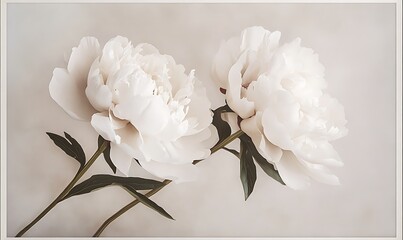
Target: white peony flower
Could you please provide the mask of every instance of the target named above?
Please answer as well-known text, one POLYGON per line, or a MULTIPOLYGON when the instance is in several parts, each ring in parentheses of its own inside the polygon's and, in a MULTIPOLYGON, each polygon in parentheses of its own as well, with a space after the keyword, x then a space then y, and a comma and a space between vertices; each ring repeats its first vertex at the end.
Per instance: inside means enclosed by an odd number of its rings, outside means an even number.
POLYGON ((111 141, 111 158, 116 166, 122 173, 127 175, 133 158, 137 159, 143 168, 156 176, 177 181, 185 181, 192 180, 196 174, 192 160, 203 159, 210 155, 210 149, 218 139, 216 129, 211 125, 212 119, 211 105, 204 88, 199 80, 195 78, 193 70, 187 75, 183 66, 176 64, 173 58, 167 55, 161 55, 155 47, 149 44, 140 44, 134 48, 127 38, 118 36, 112 39, 101 49, 97 39, 92 37, 86 37, 81 40, 79 46, 73 49, 66 69, 62 68, 55 68, 49 87, 51 97, 72 117, 81 120, 90 121, 95 130, 105 139, 111 141))
POLYGON ((328 167, 339 166, 343 165, 337 153, 332 146, 329 141, 345 136, 347 132, 343 106, 323 91, 326 87, 324 76, 324 69, 317 56, 312 49, 301 47, 299 38, 289 43, 279 45, 280 32, 270 32, 261 27, 250 27, 243 31, 240 38, 235 36, 222 44, 214 59, 212 71, 213 78, 217 81, 221 88, 225 89, 226 100, 231 109, 241 118, 240 127, 252 140, 260 153, 275 166, 286 185, 295 189, 301 189, 309 186, 312 179, 329 184, 339 184, 338 178, 329 171, 328 167))

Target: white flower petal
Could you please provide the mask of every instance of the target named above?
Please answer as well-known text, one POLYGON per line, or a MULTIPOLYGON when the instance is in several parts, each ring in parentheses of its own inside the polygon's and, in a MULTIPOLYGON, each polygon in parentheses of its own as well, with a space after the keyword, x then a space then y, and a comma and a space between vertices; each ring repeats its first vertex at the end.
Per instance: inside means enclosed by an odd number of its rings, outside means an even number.
POLYGON ((105 139, 113 142, 119 144, 121 139, 120 136, 116 135, 115 130, 113 127, 112 123, 110 120, 108 112, 103 112, 101 113, 97 113, 93 115, 91 120, 91 124, 98 133, 105 139))
POLYGON ((143 55, 148 55, 155 54, 159 55, 159 51, 156 47, 151 44, 147 43, 140 43, 142 44, 138 44, 135 48, 135 52, 141 53, 143 55))
POLYGON ((297 147, 293 151, 296 156, 300 159, 302 159, 309 163, 318 164, 322 164, 328 166, 340 167, 344 165, 336 151, 330 143, 326 141, 313 141, 308 138, 301 138, 297 140, 297 147))
POLYGON ((142 137, 143 143, 141 147, 142 152, 144 156, 147 161, 151 161, 153 159, 160 162, 168 162, 172 159, 167 150, 165 146, 170 141, 164 141, 154 137, 150 137, 146 135, 145 135, 143 136, 142 137))
POLYGON ((260 154, 266 159, 271 162, 278 162, 281 158, 282 154, 282 150, 278 147, 269 142, 266 138, 263 133, 263 128, 259 119, 262 115, 259 111, 256 115, 248 119, 244 119, 241 123, 241 129, 252 139, 253 143, 260 154))
POLYGON ((118 129, 114 132, 121 138, 121 142, 118 146, 133 158, 135 158, 138 160, 144 161, 145 159, 144 155, 141 148, 142 148, 144 142, 141 135, 140 134, 131 124, 128 124, 123 128, 118 129))
POLYGON ((270 111, 266 110, 267 111, 263 112, 262 119, 263 130, 265 135, 270 142, 277 146, 281 148, 281 149, 290 150, 294 148, 294 143, 292 139, 286 126, 279 121, 270 111))
POLYGON ((275 50, 279 45, 279 41, 281 37, 281 32, 277 31, 273 31, 267 38, 265 38, 263 45, 266 50, 267 50, 266 54, 269 54, 270 52, 275 50))
POLYGON ((100 56, 101 52, 98 40, 93 37, 85 37, 81 39, 78 47, 73 48, 67 67, 68 71, 77 83, 80 88, 84 91, 87 81, 87 77, 91 66, 93 62, 96 58, 100 56))
POLYGON ((292 97, 292 95, 285 91, 280 90, 275 92, 270 96, 268 105, 267 106, 263 113, 262 120, 263 129, 266 136, 270 142, 279 147, 286 150, 292 150, 295 144, 293 140, 294 136, 293 134, 297 131, 299 124, 299 114, 300 106, 298 102, 292 97))
POLYGON ((90 120, 91 116, 95 113, 95 109, 92 107, 87 98, 84 91, 86 89, 80 87, 72 76, 64 69, 59 68, 55 68, 52 78, 49 85, 49 89, 51 97, 67 112, 70 116, 79 120, 90 120))
POLYGON ((94 108, 100 112, 108 110, 112 104, 112 93, 109 88, 109 87, 105 85, 103 77, 99 68, 99 62, 98 57, 92 64, 88 75, 87 86, 85 90, 86 95, 89 101, 94 108))
POLYGON ((107 79, 109 75, 114 73, 120 69, 122 63, 127 63, 134 59, 133 52, 133 47, 127 38, 121 36, 117 36, 106 43, 104 47, 102 52, 102 56, 100 60, 100 66, 103 76, 107 79))
POLYGON ((269 31, 260 26, 255 26, 247 28, 242 32, 242 39, 240 49, 241 47, 241 51, 246 50, 250 50, 257 51, 265 38, 265 37, 269 35, 270 33, 269 31))
POLYGON ((126 119, 130 121, 142 134, 147 135, 155 135, 161 132, 164 128, 168 122, 170 115, 166 105, 163 101, 159 96, 133 96, 130 101, 126 101, 116 105, 113 111, 114 115, 122 119, 126 119))
POLYGON ((194 165, 190 163, 186 164, 177 164, 161 163, 153 161, 141 161, 140 164, 143 168, 152 174, 162 179, 168 179, 172 180, 176 183, 186 182, 193 181, 199 178, 200 170, 194 165))
POLYGON ((126 65, 121 67, 118 71, 113 74, 110 74, 108 80, 107 84, 113 92, 113 100, 115 104, 126 102, 130 102, 133 96, 153 96, 156 89, 156 85, 155 81, 150 78, 138 65, 126 65))
POLYGON ((212 111, 210 110, 211 106, 211 103, 208 98, 206 93, 206 89, 202 86, 201 82, 197 80, 195 84, 193 92, 190 97, 190 103, 186 106, 188 106, 188 111, 186 115, 186 119, 195 119, 195 123, 198 125, 191 125, 189 130, 187 131, 187 135, 193 134, 199 132, 209 126, 212 121, 212 111))
POLYGON ((183 65, 179 65, 175 63, 175 61, 169 57, 167 66, 169 70, 169 77, 168 79, 171 86, 171 91, 172 95, 175 100, 180 101, 194 94, 192 90, 196 90, 199 92, 205 92, 204 88, 200 81, 195 77, 195 70, 191 70, 189 74, 185 74, 185 69, 183 65), (201 89, 198 89, 200 85, 201 89))
POLYGON ((166 71, 166 66, 168 63, 168 58, 163 55, 144 55, 146 56, 142 56, 140 61, 143 71, 151 76, 156 81, 160 80, 160 84, 170 91, 172 90, 172 87, 168 78, 168 75, 166 71))
POLYGON ((254 114, 254 103, 249 101, 244 97, 242 97, 241 93, 242 83, 241 72, 247 59, 247 52, 244 52, 239 58, 237 62, 232 66, 229 72, 229 85, 227 89, 226 96, 229 105, 232 110, 237 113, 240 117, 244 119, 249 117, 254 114))
POLYGON ((228 88, 228 74, 230 69, 235 62, 238 57, 240 53, 240 41, 239 37, 234 37, 225 42, 222 42, 218 51, 213 60, 212 70, 211 73, 212 77, 216 80, 221 88, 226 89, 228 88))
POLYGON ((273 92, 277 91, 282 88, 279 82, 274 80, 274 79, 269 76, 263 74, 259 76, 257 80, 250 83, 247 89, 246 94, 248 100, 254 102, 256 111, 260 111, 263 112, 267 107, 270 102, 270 98, 271 98, 273 92))
POLYGON ((161 140, 170 141, 174 141, 179 138, 183 136, 188 132, 189 126, 189 122, 185 120, 186 121, 174 121, 172 117, 168 120, 168 121, 164 128, 159 135, 161 140))
POLYGON ((193 162, 195 160, 199 160, 207 158, 210 154, 210 149, 218 140, 218 134, 214 126, 212 125, 196 134, 185 136, 173 141, 161 140, 153 137, 143 136, 143 144, 141 148, 144 155, 147 160, 153 160, 162 163, 180 164, 189 163, 193 162))
POLYGON ((170 161, 177 162, 191 162, 194 160, 201 160, 206 158, 210 156, 210 149, 217 143, 218 139, 218 134, 216 128, 211 124, 209 127, 200 132, 196 134, 185 136, 180 138, 176 141, 172 142, 172 147, 169 155, 175 159, 170 161))
POLYGON ((331 97, 327 93, 320 97, 319 108, 324 109, 322 118, 327 121, 326 127, 327 131, 326 134, 329 140, 335 140, 342 137, 346 136, 349 130, 345 126, 347 122, 345 118, 344 108, 336 99, 331 97))
POLYGON ((310 177, 306 175, 304 167, 300 163, 292 152, 288 151, 284 151, 280 161, 274 164, 276 167, 282 179, 287 186, 293 189, 300 190, 305 189, 310 186, 311 182, 310 177))
POLYGON ((126 176, 128 176, 129 171, 133 157, 128 154, 125 150, 121 148, 119 144, 114 144, 116 143, 111 142, 111 146, 110 155, 112 161, 118 170, 124 174, 126 176))
POLYGON ((241 84, 244 88, 241 89, 241 96, 245 96, 247 97, 245 93, 246 93, 248 87, 254 80, 255 82, 257 78, 260 74, 260 67, 259 62, 257 58, 257 53, 253 51, 249 51, 247 55, 246 61, 244 64, 241 74, 242 81, 241 84))
POLYGON ((113 113, 113 108, 115 107, 113 107, 109 109, 109 118, 113 129, 120 129, 126 127, 129 122, 128 120, 123 120, 116 117, 113 113))

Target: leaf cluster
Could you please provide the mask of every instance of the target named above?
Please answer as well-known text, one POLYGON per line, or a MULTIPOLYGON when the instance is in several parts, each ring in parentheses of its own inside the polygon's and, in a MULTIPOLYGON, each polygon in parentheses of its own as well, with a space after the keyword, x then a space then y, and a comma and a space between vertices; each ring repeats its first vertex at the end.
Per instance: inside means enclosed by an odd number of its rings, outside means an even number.
MULTIPOLYGON (((137 191, 140 190, 149 190, 159 188, 163 186, 163 183, 155 180, 136 177, 123 177, 104 174, 97 174, 99 175, 94 175, 73 187, 60 201, 62 201, 71 197, 88 193, 109 186, 116 185, 125 189, 140 202, 164 216, 170 219, 174 219, 164 209, 144 195, 137 191)), ((86 163, 86 158, 83 149, 79 143, 72 137, 68 133, 64 132, 65 137, 53 133, 47 132, 47 134, 55 144, 57 146, 61 149, 69 156, 76 160, 81 164, 77 174, 83 169, 86 163)), ((100 136, 98 138, 98 148, 106 141, 108 145, 103 152, 104 159, 115 174, 116 172, 116 167, 113 163, 110 157, 110 142, 107 141, 100 136)))
MULTIPOLYGON (((223 146, 223 149, 233 154, 240 159, 240 177, 242 185, 244 190, 245 201, 253 191, 255 183, 257 179, 256 167, 255 162, 259 165, 266 174, 275 180, 284 185, 285 185, 278 172, 271 163, 270 163, 259 153, 250 137, 245 134, 243 134, 239 137, 240 141, 240 152, 223 146)), ((217 129, 219 137, 219 141, 216 145, 220 144, 226 138, 231 135, 231 128, 227 122, 223 120, 221 115, 222 113, 233 112, 227 104, 214 110, 213 124, 217 129)))

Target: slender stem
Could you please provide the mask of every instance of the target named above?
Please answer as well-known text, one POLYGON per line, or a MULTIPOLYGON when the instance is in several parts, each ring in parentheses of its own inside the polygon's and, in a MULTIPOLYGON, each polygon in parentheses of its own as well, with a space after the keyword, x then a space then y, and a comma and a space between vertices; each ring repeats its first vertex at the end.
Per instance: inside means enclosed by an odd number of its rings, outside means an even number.
MULTIPOLYGON (((106 227, 116 219, 124 213, 139 203, 140 202, 136 199, 125 206, 118 211, 106 220, 101 226, 95 233, 92 237, 99 237, 106 227)), ((241 136, 241 135, 245 133, 241 130, 239 130, 225 139, 221 142, 214 146, 211 150, 211 154, 212 154, 216 152, 230 143, 234 140, 241 136)), ((145 194, 145 196, 150 197, 161 190, 163 188, 167 185, 173 181, 169 180, 164 180, 162 186, 161 186, 150 191, 145 194)), ((197 160, 192 164, 197 164, 201 160, 197 160)))
POLYGON ((29 224, 19 232, 16 236, 16 237, 20 237, 33 226, 41 219, 66 196, 78 181, 90 167, 95 161, 103 152, 107 147, 108 145, 108 141, 104 141, 102 144, 84 166, 76 175, 72 180, 67 186, 53 202, 47 207, 29 224))
POLYGON ((230 143, 234 140, 240 137, 240 136, 244 134, 245 133, 241 130, 238 131, 231 135, 215 146, 211 149, 211 154, 215 153, 215 152, 224 147, 230 143))
MULTIPOLYGON (((125 206, 106 220, 96 232, 93 236, 94 237, 99 237, 100 235, 107 226, 117 218, 130 209, 139 203, 140 202, 136 199, 125 206)), ((159 191, 167 185, 173 181, 169 180, 165 180, 162 182, 162 186, 161 186, 150 191, 145 194, 145 196, 150 197, 159 191)))

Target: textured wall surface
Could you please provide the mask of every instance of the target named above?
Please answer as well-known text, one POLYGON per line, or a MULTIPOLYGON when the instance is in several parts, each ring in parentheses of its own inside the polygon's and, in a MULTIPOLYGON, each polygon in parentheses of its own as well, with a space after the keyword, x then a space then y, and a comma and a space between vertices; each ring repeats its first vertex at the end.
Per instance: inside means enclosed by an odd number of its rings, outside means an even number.
MULTIPOLYGON (((224 100, 210 77, 211 61, 222 40, 238 34, 247 26, 260 25, 271 31, 278 30, 282 32, 282 43, 301 36, 303 46, 314 48, 326 68, 328 91, 344 105, 350 135, 333 143, 346 165, 335 170, 343 185, 336 187, 315 183, 307 191, 294 191, 278 184, 258 169, 258 179, 253 193, 245 203, 239 176, 239 160, 227 152, 219 152, 199 165, 205 177, 198 182, 170 185, 152 198, 173 215, 176 221, 167 220, 144 206, 137 206, 112 223, 102 236, 251 236, 393 236, 395 232, 395 146, 395 7, 391 4, 9 4, 7 14, 7 192, 7 228, 9 236, 13 236, 51 202, 67 184, 76 172, 77 164, 56 147, 46 135, 46 131, 58 133, 68 132, 80 142, 89 157, 96 149, 97 134, 88 123, 73 120, 49 97, 48 86, 54 67, 65 67, 64 59, 83 36, 96 36, 102 44, 116 35, 126 36, 135 44, 146 42, 152 43, 163 53, 170 54, 189 71, 194 68, 198 77, 206 86, 214 108, 223 104, 224 100)), ((118 187, 111 187, 89 194, 72 198, 60 204, 26 234, 26 236, 90 236, 105 219, 133 198, 118 187)), ((86 175, 111 172, 104 161, 99 159, 86 175)), ((132 174, 148 175, 133 165, 132 174)))

